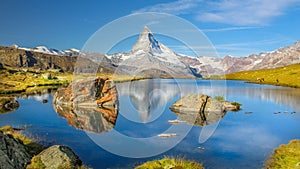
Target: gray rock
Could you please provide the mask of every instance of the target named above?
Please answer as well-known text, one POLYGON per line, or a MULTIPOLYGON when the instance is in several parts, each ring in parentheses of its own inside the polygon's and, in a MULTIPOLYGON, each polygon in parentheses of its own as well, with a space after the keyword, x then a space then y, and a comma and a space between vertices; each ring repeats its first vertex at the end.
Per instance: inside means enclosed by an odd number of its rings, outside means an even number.
POLYGON ((6 135, 1 132, 3 131, 0 131, 0 169, 21 169, 26 168, 26 165, 30 162, 31 156, 28 152, 24 144, 19 140, 14 138, 10 135, 6 135))
MULTIPOLYGON (((82 162, 79 158, 69 147, 59 145, 55 145, 46 149, 36 156, 34 158, 39 160, 40 163, 42 163, 45 169, 49 169, 66 168, 74 168, 82 166, 82 162)), ((32 164, 28 167, 30 168, 34 168, 34 164, 32 164)))
POLYGON ((170 108, 179 118, 189 124, 194 125, 204 126, 218 121, 219 120, 226 114, 226 108, 221 102, 206 95, 198 94, 190 94, 185 96, 181 99, 174 103, 170 108))

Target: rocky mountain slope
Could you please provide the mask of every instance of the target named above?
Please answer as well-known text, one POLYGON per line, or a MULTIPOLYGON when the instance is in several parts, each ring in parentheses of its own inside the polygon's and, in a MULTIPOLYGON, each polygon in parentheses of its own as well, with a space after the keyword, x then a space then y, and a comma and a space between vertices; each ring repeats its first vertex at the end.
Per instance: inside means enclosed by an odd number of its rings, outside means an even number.
MULTIPOLYGON (((86 57, 82 57, 74 56, 70 56, 51 54, 47 54, 47 53, 28 50, 25 50, 21 48, 11 47, 0 47, 0 64, 6 66, 18 68, 32 68, 44 70, 55 69, 64 72, 74 72, 78 73, 83 72, 83 73, 90 72, 90 68, 97 68, 93 73, 101 70, 103 72, 113 72, 113 67, 110 61, 107 64, 111 66, 105 66, 100 65, 96 62, 91 60, 92 58, 97 56, 99 54, 94 54, 92 53, 88 55, 92 56, 90 58, 86 57)), ((101 63, 106 63, 105 61, 101 63)))
POLYGON ((74 66, 76 59, 76 57, 63 56, 53 55, 37 52, 29 51, 12 47, 0 47, 0 62, 5 65, 7 66, 23 68, 28 68, 30 67, 44 69, 60 69, 65 72, 70 72, 74 71, 74 66))

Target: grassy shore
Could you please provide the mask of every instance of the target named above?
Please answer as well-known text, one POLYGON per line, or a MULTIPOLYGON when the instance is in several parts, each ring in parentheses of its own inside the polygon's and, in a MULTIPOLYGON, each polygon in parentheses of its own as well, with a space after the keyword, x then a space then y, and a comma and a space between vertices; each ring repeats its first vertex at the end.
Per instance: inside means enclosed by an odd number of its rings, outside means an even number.
POLYGON ((268 84, 274 85, 281 86, 293 87, 300 88, 300 64, 293 64, 295 65, 291 65, 277 68, 260 70, 243 71, 230 74, 227 74, 226 77, 227 80, 245 80, 251 82, 251 83, 268 84))
POLYGON ((30 68, 30 69, 13 68, 9 67, 5 67, 5 69, 0 70, 0 80, 1 78, 0 87, 0 94, 26 93, 30 93, 37 90, 45 88, 49 88, 58 87, 62 85, 66 85, 75 79, 80 79, 90 77, 106 77, 113 80, 117 83, 140 80, 146 78, 140 77, 136 77, 119 75, 109 74, 83 74, 75 75, 71 73, 63 73, 53 70, 39 70, 30 68))
POLYGON ((202 165, 194 161, 189 160, 185 160, 181 158, 176 158, 170 157, 172 158, 166 157, 160 160, 156 160, 147 162, 135 168, 136 169, 163 169, 167 168, 186 169, 203 169, 202 165))
POLYGON ((289 143, 284 145, 282 145, 274 150, 274 152, 270 157, 266 163, 266 169, 289 169, 296 168, 294 169, 300 168, 300 140, 293 140, 289 143))
POLYGON ((72 77, 71 74, 62 73, 58 72, 52 72, 51 70, 47 71, 41 71, 33 69, 23 69, 11 68, 8 68, 0 70, 0 80, 1 78, 0 87, 0 94, 8 94, 25 92, 28 90, 34 90, 42 87, 49 86, 57 86, 61 85, 66 84, 70 81, 72 77))
MULTIPOLYGON (((112 80, 117 83, 121 83, 131 81, 135 81, 145 79, 150 79, 149 77, 135 76, 122 75, 112 74, 98 74, 94 73, 88 74, 81 73, 83 74, 63 73, 58 71, 54 69, 46 70, 39 70, 31 68, 26 69, 22 68, 14 68, 6 66, 5 69, 0 69, 0 80, 1 78, 0 87, 0 94, 26 93, 30 93, 37 90, 45 88, 53 88, 53 86, 59 87, 59 86, 68 84, 74 80, 81 79, 100 77, 105 77, 112 80)), ((193 78, 191 77, 177 77, 180 78, 193 78)))

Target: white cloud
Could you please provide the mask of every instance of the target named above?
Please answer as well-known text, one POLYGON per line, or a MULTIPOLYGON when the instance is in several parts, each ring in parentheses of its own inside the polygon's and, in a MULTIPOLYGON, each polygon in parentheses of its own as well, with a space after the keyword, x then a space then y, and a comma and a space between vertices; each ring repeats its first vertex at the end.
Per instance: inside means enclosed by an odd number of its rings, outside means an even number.
POLYGON ((233 0, 224 0, 210 4, 213 9, 203 13, 199 13, 196 17, 199 21, 205 21, 222 23, 236 25, 267 25, 269 21, 273 18, 284 14, 285 9, 289 6, 296 2, 300 2, 297 0, 275 0, 277 1, 269 0, 251 0, 247 1, 233 0))
POLYGON ((157 12, 168 13, 176 15, 187 13, 191 12, 189 10, 193 9, 193 8, 197 7, 198 3, 202 1, 203 0, 178 0, 174 2, 157 4, 156 5, 150 6, 134 11, 132 12, 134 13, 151 12, 157 12))
POLYGON ((230 31, 241 30, 254 29, 258 29, 263 27, 225 27, 227 28, 222 28, 208 29, 203 29, 200 31, 207 32, 217 32, 230 31))
POLYGON ((163 3, 150 6, 140 9, 133 12, 159 12, 168 13, 176 15, 186 14, 190 14, 196 18, 196 20, 203 22, 211 22, 228 24, 242 26, 255 26, 268 25, 269 22, 276 17, 282 15, 286 12, 286 8, 290 6, 300 2, 299 0, 250 0, 246 1, 236 0, 221 0, 212 2, 200 0, 178 0, 173 2, 167 3, 163 3))

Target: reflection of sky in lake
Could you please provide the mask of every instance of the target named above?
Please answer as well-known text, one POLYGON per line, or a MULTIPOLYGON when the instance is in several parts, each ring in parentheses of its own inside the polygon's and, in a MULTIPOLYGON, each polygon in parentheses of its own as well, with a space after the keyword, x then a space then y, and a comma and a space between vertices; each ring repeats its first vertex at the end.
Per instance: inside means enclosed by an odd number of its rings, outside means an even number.
MULTIPOLYGON (((198 138, 202 128, 197 126, 193 127, 187 136, 175 147, 165 153, 158 156, 151 157, 150 159, 156 159, 168 155, 176 156, 179 155, 202 162, 205 168, 261 168, 265 159, 269 156, 273 149, 283 143, 287 143, 292 139, 300 139, 300 108, 298 103, 300 99, 300 90, 298 89, 275 87, 264 85, 249 84, 239 81, 226 81, 226 89, 223 87, 224 81, 215 81, 215 87, 211 87, 210 81, 194 81, 181 79, 176 82, 171 80, 155 80, 151 82, 150 92, 152 95, 150 99, 146 96, 149 91, 143 92, 144 83, 140 89, 136 85, 134 92, 128 92, 125 86, 131 83, 118 84, 118 90, 120 97, 120 113, 114 131, 97 135, 106 144, 117 147, 116 145, 127 146, 128 149, 135 149, 137 145, 133 144, 122 145, 122 140, 114 139, 114 132, 120 133, 126 136, 138 138, 151 138, 169 129, 171 125, 167 123, 168 120, 177 118, 176 115, 169 110, 169 106, 175 102, 180 96, 189 93, 202 93, 214 96, 219 95, 224 95, 229 101, 237 101, 243 104, 241 112, 228 112, 220 122, 218 127, 210 139, 202 144, 198 144, 198 138), (146 113, 137 112, 137 110, 146 110, 142 108, 138 109, 138 106, 144 106, 148 107, 148 103, 155 106, 146 113), (205 150, 200 150, 196 148, 199 146, 206 148, 205 150), (145 98, 149 99, 147 104, 143 103, 145 98), (132 101, 132 95, 134 96, 136 100, 132 101), (254 112, 251 114, 245 114, 245 112, 254 112), (290 114, 294 110, 297 114, 290 114), (279 114, 272 114, 275 112, 282 112, 279 114), (196 89, 195 84, 200 85, 196 89), (151 93, 154 88, 156 92, 151 93), (289 114, 284 114, 287 110, 289 114), (145 92, 144 95, 138 94, 145 92), (127 103, 127 105, 121 105, 127 103)), ((137 162, 141 162, 149 159, 147 158, 143 159, 127 158, 114 155, 97 146, 84 132, 76 129, 68 125, 65 119, 59 117, 54 111, 51 104, 52 95, 48 96, 40 96, 32 98, 22 98, 18 99, 21 105, 19 109, 11 113, 0 115, 0 126, 10 124, 16 126, 20 126, 26 124, 32 124, 28 131, 45 141, 56 144, 63 144, 71 147, 80 157, 83 161, 92 167, 97 168, 102 168, 127 167, 137 162), (41 103, 41 98, 46 98, 50 101, 46 104, 41 103)), ((153 138, 141 151, 151 150, 151 144, 161 144, 153 138)), ((164 142, 180 140, 174 136, 173 140, 164 139, 164 142)), ((187 124, 179 124, 185 128, 187 124)), ((177 126, 178 130, 182 127, 177 126)))

